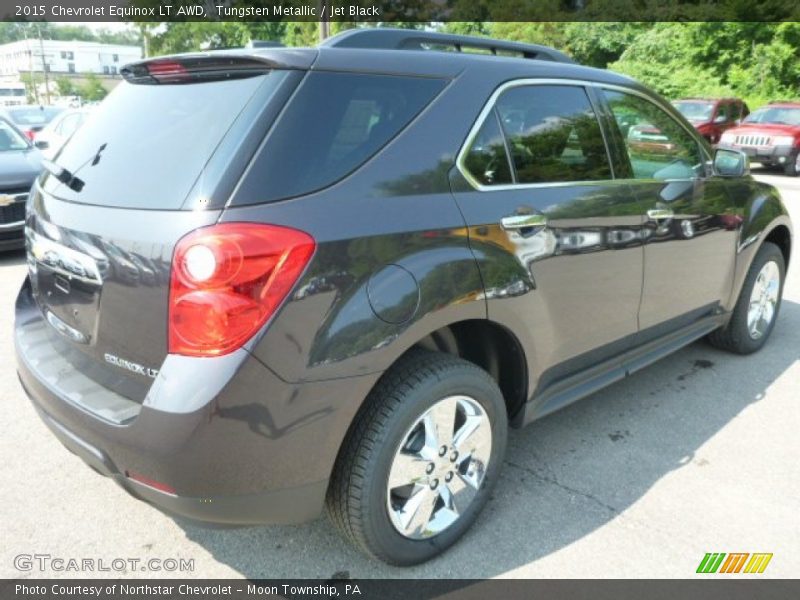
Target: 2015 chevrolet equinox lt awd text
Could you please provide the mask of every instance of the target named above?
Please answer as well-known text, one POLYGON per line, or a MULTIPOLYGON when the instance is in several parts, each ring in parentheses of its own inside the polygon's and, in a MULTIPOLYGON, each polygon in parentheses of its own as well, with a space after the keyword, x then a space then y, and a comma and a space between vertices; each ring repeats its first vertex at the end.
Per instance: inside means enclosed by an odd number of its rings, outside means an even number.
POLYGON ((475 519, 499 476, 509 426, 522 426, 602 387, 703 336, 732 352, 751 353, 763 346, 776 322, 791 242, 790 220, 775 189, 748 177, 746 156, 710 147, 670 105, 629 78, 577 65, 553 49, 489 40, 397 30, 360 30, 339 35, 315 49, 257 49, 157 58, 126 66, 123 81, 59 153, 33 188, 26 215, 29 274, 17 299, 15 334, 20 380, 44 421, 69 449, 134 495, 166 511, 202 521, 237 524, 297 523, 327 512, 341 531, 365 552, 391 563, 407 565, 430 559, 456 541, 475 519), (626 133, 641 123, 659 129, 656 144, 630 143, 626 133), (447 47, 484 49, 492 53, 446 52, 447 47))

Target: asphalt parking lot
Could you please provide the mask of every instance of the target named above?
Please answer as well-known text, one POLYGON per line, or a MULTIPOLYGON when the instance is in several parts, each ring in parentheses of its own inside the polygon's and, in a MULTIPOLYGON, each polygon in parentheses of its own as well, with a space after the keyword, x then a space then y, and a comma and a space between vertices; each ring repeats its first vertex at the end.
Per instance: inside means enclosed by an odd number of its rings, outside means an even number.
MULTIPOLYGON (((780 317, 770 343, 759 353, 749 357, 732 356, 699 342, 617 384, 511 435, 503 476, 485 512, 464 539, 443 556, 417 568, 398 569, 365 558, 342 541, 324 518, 305 526, 238 529, 204 529, 169 518, 139 502, 89 469, 62 447, 39 420, 17 382, 11 335, 14 297, 26 271, 23 253, 0 255, 0 398, 9 420, 0 436, 2 529, 0 577, 177 576, 181 573, 18 571, 13 558, 20 554, 48 554, 54 557, 103 560, 108 565, 114 558, 194 559, 194 577, 278 577, 420 577, 438 578, 691 577, 706 552, 767 552, 775 555, 762 577, 796 577, 800 571, 800 257, 797 250, 788 275, 780 317)), ((800 180, 757 172, 757 176, 779 186, 800 232, 800 180)))

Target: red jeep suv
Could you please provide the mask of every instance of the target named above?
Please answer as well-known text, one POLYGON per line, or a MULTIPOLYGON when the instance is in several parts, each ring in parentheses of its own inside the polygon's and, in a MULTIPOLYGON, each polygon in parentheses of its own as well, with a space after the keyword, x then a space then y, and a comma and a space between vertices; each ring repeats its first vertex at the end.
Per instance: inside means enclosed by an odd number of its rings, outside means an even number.
POLYGON ((722 135, 726 130, 736 126, 749 114, 749 110, 745 102, 737 98, 704 99, 698 98, 689 98, 673 101, 673 106, 712 144, 719 142, 722 135))
POLYGON ((796 176, 800 173, 800 102, 773 102, 756 110, 745 119, 740 126, 729 130, 722 135, 719 147, 739 150, 744 152, 753 160, 765 166, 782 168, 787 175, 796 176))

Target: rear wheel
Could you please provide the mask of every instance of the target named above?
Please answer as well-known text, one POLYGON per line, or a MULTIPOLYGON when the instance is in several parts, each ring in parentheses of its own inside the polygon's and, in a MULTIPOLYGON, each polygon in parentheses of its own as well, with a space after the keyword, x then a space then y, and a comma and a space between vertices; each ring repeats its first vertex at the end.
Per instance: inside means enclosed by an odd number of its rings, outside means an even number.
POLYGON ((494 380, 476 365, 450 355, 419 351, 402 360, 386 374, 372 392, 346 440, 334 470, 327 498, 327 511, 332 521, 346 537, 368 554, 392 564, 411 565, 433 558, 459 539, 477 517, 498 477, 506 447, 507 417, 503 397, 494 380))
POLYGON ((717 347, 741 354, 748 354, 759 350, 766 342, 774 327, 779 311, 785 274, 785 260, 779 247, 766 241, 759 250, 750 267, 731 318, 727 326, 712 333, 709 337, 710 342, 717 347))

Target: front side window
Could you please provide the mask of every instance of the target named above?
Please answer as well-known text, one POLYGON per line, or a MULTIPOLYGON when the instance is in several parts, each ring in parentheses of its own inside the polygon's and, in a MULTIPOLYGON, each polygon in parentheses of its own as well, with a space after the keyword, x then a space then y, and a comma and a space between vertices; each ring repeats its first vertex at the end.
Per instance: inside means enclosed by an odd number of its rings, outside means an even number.
POLYGON ((611 90, 603 90, 604 94, 623 137, 634 178, 662 180, 695 178, 704 174, 704 162, 699 144, 694 137, 666 112, 651 102, 635 95, 611 90))
POLYGON ((607 180, 613 177, 600 125, 585 90, 579 86, 555 85, 530 85, 511 88, 499 97, 472 143, 463 164, 475 180, 486 186, 508 183, 529 184, 607 180))

